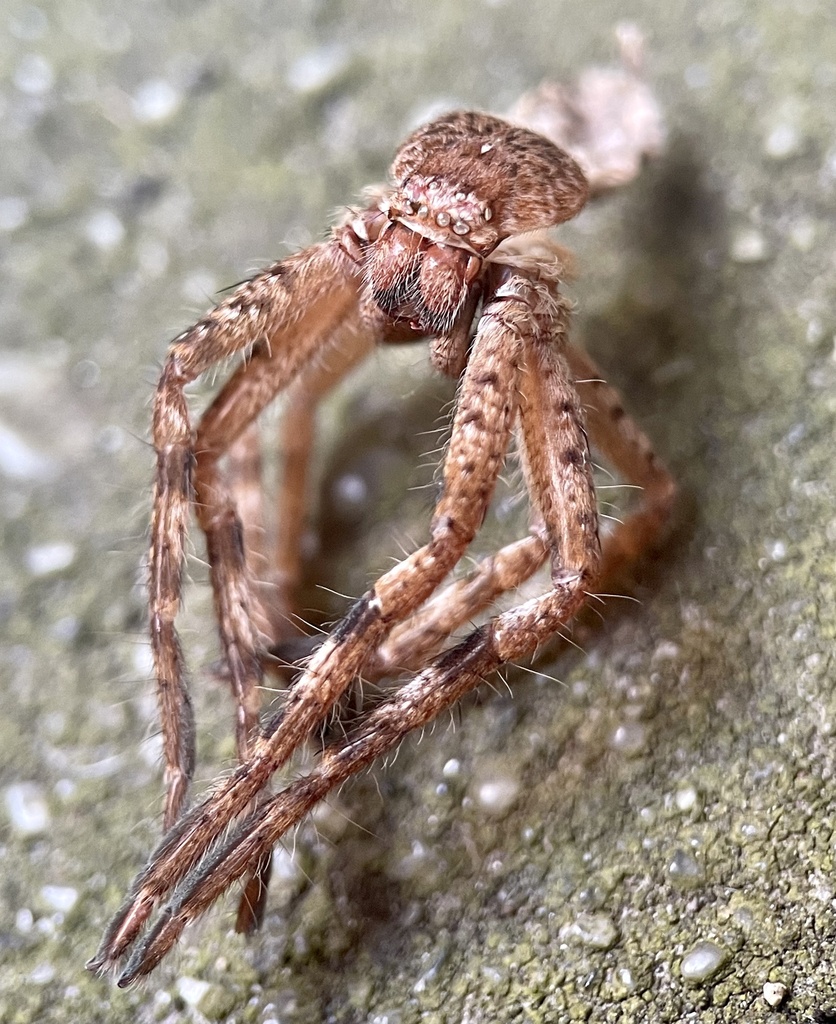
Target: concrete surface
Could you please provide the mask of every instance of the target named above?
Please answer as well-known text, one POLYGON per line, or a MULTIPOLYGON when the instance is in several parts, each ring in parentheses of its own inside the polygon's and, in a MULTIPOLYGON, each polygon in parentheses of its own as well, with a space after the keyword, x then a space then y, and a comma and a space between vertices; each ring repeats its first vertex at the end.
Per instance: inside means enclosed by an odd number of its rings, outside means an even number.
MULTIPOLYGON (((759 0, 441 3, 249 2, 7 2, 0 17, 0 345, 0 629, 0 786, 0 1020, 313 1022, 806 1021, 836 1003, 833 989, 836 546, 833 428, 836 409, 836 25, 830 0, 759 0), (609 601, 599 630, 577 633, 586 651, 509 675, 514 700, 501 685, 340 793, 279 856, 279 876, 263 933, 248 943, 231 934, 232 901, 216 907, 145 986, 125 993, 83 971, 105 923, 155 839, 160 786, 140 575, 149 500, 148 400, 166 341, 250 269, 320 236, 332 211, 382 175, 400 136, 432 111, 462 105, 502 110, 526 87, 613 58, 612 28, 619 18, 635 19, 649 37, 648 72, 667 112, 669 150, 634 186, 586 213, 564 236, 578 253, 578 328, 685 487, 677 532, 663 559, 645 571, 637 604, 609 601)), ((432 477, 414 469, 447 391, 426 374, 421 350, 382 353, 326 410, 322 450, 324 516, 315 579, 349 595, 421 533, 431 492, 405 489, 432 477)), ((208 669, 217 653, 199 557, 183 626, 200 706, 200 788, 232 755, 229 700, 208 669)), ((500 504, 486 531, 496 539, 509 506, 500 504)), ((338 613, 341 599, 318 592, 323 615, 338 613)))

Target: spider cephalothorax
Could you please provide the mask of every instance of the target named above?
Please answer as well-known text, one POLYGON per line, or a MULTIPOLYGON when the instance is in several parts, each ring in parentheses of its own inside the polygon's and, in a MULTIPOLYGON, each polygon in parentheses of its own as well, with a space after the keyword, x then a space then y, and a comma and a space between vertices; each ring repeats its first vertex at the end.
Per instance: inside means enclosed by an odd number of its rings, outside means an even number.
MULTIPOLYGON (((668 518, 674 490, 672 480, 591 360, 568 343, 568 305, 560 294, 561 252, 549 239, 517 237, 570 219, 587 200, 587 182, 576 161, 551 140, 486 114, 462 112, 440 118, 414 132, 399 149, 391 170, 391 186, 335 229, 330 239, 273 265, 243 284, 171 345, 155 395, 152 431, 157 463, 149 561, 151 638, 163 730, 167 791, 164 838, 107 931, 92 969, 114 968, 134 946, 119 980, 123 986, 152 970, 186 926, 238 878, 246 881, 237 928, 250 931, 262 915, 272 847, 325 794, 455 702, 506 662, 529 656, 574 616, 594 584, 648 547, 668 518), (434 363, 459 381, 439 498, 423 545, 377 580, 297 670, 278 713, 260 726, 259 697, 265 651, 286 639, 299 567, 307 466, 317 400, 378 343, 429 336, 434 363), (238 766, 190 810, 183 809, 195 758, 191 707, 175 620, 179 609, 187 523, 193 512, 203 532, 225 667, 237 705, 238 766), (531 531, 480 562, 468 575, 442 586, 481 526, 514 432, 531 501, 531 531), (406 680, 320 754, 314 768, 272 796, 266 789, 272 777, 319 727, 356 677, 406 676, 406 680), (272 537, 265 528, 260 505, 257 417, 273 398, 286 391, 279 529, 272 537), (612 532, 602 549, 586 430, 623 476, 643 490, 641 505, 612 532), (235 353, 245 356, 196 427, 191 424, 185 387, 235 353), (531 577, 548 560, 551 582, 543 595, 494 615, 459 641, 455 633, 531 577), (155 923, 139 937, 158 905, 165 904, 155 923)), ((578 127, 580 98, 564 121, 578 127)))
POLYGON ((471 314, 484 262, 504 239, 526 232, 553 226, 575 216, 586 200, 589 188, 580 167, 570 156, 540 135, 486 114, 458 111, 437 120, 412 134, 399 149, 390 171, 393 187, 378 204, 387 219, 371 248, 365 270, 374 301, 395 322, 406 322, 419 333, 438 335, 450 332, 462 312, 471 314), (513 194, 504 186, 514 180, 513 194))

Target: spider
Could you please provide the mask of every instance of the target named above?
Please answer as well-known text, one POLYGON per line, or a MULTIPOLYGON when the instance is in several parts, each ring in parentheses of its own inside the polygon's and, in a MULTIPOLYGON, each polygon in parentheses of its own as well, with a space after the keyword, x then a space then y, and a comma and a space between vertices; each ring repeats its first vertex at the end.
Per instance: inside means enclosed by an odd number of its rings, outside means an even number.
MULTIPOLYGON (((633 175, 595 157, 590 125, 611 141, 612 113, 584 109, 582 89, 572 100, 530 97, 525 117, 535 122, 544 102, 573 140, 588 173, 561 146, 526 127, 484 113, 454 112, 413 131, 395 154, 389 184, 334 229, 329 239, 275 264, 247 281, 170 345, 153 404, 152 436, 157 459, 149 562, 151 638, 163 730, 166 791, 165 836, 109 927, 90 968, 102 972, 124 963, 118 985, 127 986, 156 966, 187 926, 237 880, 245 882, 236 928, 254 930, 263 913, 272 847, 318 800, 451 706, 504 664, 528 657, 572 620, 596 585, 639 556, 659 536, 669 517, 676 487, 666 469, 590 358, 567 341, 569 306, 559 289, 565 257, 544 231, 578 214, 590 194, 633 175), (442 481, 426 543, 377 580, 298 669, 277 714, 259 727, 259 698, 264 648, 280 640, 296 574, 306 464, 316 400, 376 345, 426 338, 434 367, 459 381, 442 481), (193 720, 175 619, 180 605, 187 522, 193 511, 204 534, 224 662, 236 701, 238 766, 189 811, 184 807, 194 764, 193 720), (442 586, 480 528, 514 433, 532 508, 530 533, 481 561, 469 575, 442 586), (321 725, 354 680, 406 671, 412 676, 320 753, 315 768, 274 795, 267 791, 272 777, 321 725), (283 442, 282 536, 268 548, 255 510, 254 421, 280 391, 289 393, 283 442), (587 430, 606 459, 643 492, 640 506, 601 543, 587 430), (551 569, 548 592, 492 617, 460 641, 450 639, 504 593, 515 590, 548 561, 551 569), (198 424, 191 424, 185 387, 236 353, 244 357, 198 424)), ((654 136, 631 126, 634 155, 652 150, 654 136)), ((628 89, 614 107, 619 125, 629 121, 628 89)))

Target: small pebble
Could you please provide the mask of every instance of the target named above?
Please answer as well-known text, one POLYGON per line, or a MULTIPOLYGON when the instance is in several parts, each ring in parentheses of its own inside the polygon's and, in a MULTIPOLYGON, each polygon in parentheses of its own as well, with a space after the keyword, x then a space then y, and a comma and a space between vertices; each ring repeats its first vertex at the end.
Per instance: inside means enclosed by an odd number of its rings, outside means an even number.
POLYGON ((736 232, 732 239, 730 253, 732 260, 737 263, 750 264, 763 262, 768 259, 770 254, 765 237, 761 232, 753 228, 746 228, 736 232))
POLYGON ((680 885, 686 885, 702 878, 702 872, 699 864, 690 852, 679 848, 674 854, 668 866, 667 872, 671 881, 680 885))
POLYGON ((55 82, 55 73, 53 68, 46 58, 39 54, 30 54, 23 57, 14 73, 14 84, 19 91, 29 95, 40 96, 48 92, 53 86, 55 82))
POLYGON ((53 910, 65 913, 69 912, 78 900, 78 891, 72 887, 52 885, 46 885, 41 888, 41 896, 44 902, 48 906, 53 910))
POLYGON ((11 785, 6 788, 4 795, 5 806, 13 829, 21 835, 35 835, 46 831, 50 821, 50 816, 44 792, 40 785, 30 782, 24 782, 11 785))
POLYGON ((32 931, 34 924, 34 916, 32 912, 29 908, 21 908, 16 912, 15 919, 15 926, 18 931, 23 934, 27 934, 32 931))
POLYGON ((90 242, 102 251, 109 251, 115 249, 123 240, 125 233, 125 228, 119 217, 110 210, 99 210, 91 214, 85 225, 85 235, 90 242))
POLYGON ((42 577, 64 570, 72 564, 76 556, 76 549, 74 545, 68 542, 57 542, 48 544, 37 545, 28 549, 25 556, 27 567, 32 575, 36 577, 42 577))
POLYGON ((601 950, 608 950, 615 945, 619 937, 618 929, 612 920, 606 914, 579 914, 572 926, 571 933, 585 945, 601 950))
POLYGON ((612 734, 610 741, 611 749, 628 757, 640 755, 646 747, 648 730, 641 721, 628 721, 619 725, 612 734))
POLYGON ((765 1001, 770 1007, 775 1008, 779 1007, 785 1000, 788 994, 788 988, 783 982, 766 982, 763 987, 763 996, 765 1001))
POLYGON ((29 215, 29 207, 27 202, 24 198, 12 196, 0 197, 0 230, 6 232, 14 231, 26 223, 29 215))
POLYGON ((493 778, 482 781, 479 785, 476 793, 477 801, 485 812, 492 816, 500 817, 507 813, 513 806, 519 794, 519 782, 509 776, 498 776, 493 778))
POLYGON ((680 651, 679 645, 671 641, 661 641, 656 647, 653 653, 653 657, 654 661, 659 660, 673 660, 679 657, 680 651))
POLYGON ((178 979, 177 984, 177 989, 178 993, 185 1003, 190 1006, 196 1007, 210 989, 210 983, 199 979, 186 976, 178 979))
POLYGON ((337 80, 347 66, 350 51, 340 44, 329 44, 308 52, 294 62, 287 73, 287 81, 291 88, 298 93, 312 92, 322 90, 337 80))
POLYGON ((614 972, 614 978, 619 987, 626 993, 636 991, 638 985, 637 980, 632 971, 629 967, 619 967, 614 972))
POLYGON ((142 123, 155 123, 163 121, 169 118, 175 113, 182 103, 182 94, 170 82, 160 78, 156 78, 147 81, 140 86, 132 98, 132 107, 135 118, 142 123))
POLYGON ((686 981, 696 983, 705 982, 718 972, 727 962, 729 958, 728 952, 717 944, 710 941, 700 941, 683 957, 680 968, 682 978, 686 981))
POLYGON ((784 123, 775 126, 768 135, 765 144, 765 150, 768 156, 776 160, 782 160, 799 154, 803 147, 803 139, 797 128, 793 125, 784 123))
POLYGON ((804 252, 809 252, 812 248, 816 240, 817 230, 817 226, 815 221, 806 217, 801 217, 790 227, 788 235, 790 241, 797 250, 804 252))
POLYGON ((56 973, 55 968, 52 964, 44 963, 37 966, 29 975, 29 979, 32 983, 40 985, 47 984, 53 980, 56 973))
POLYGON ((674 797, 676 806, 679 811, 686 813, 694 810, 698 803, 699 794, 697 789, 692 785, 685 785, 677 790, 674 797))
POLYGON ((32 448, 14 431, 0 423, 0 474, 13 479, 32 480, 45 479, 50 475, 52 464, 49 459, 32 448))

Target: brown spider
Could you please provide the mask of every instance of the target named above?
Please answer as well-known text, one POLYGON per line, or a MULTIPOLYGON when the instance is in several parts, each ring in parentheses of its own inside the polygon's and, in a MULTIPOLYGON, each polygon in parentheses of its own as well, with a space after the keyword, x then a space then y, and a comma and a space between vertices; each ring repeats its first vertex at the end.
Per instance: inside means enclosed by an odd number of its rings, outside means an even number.
MULTIPOLYGON (((540 134, 484 113, 454 112, 410 134, 395 156, 390 186, 334 230, 329 239, 270 267, 247 282, 171 344, 156 393, 152 424, 157 463, 149 565, 151 637, 163 731, 166 786, 165 836, 110 925, 91 969, 113 969, 134 946, 118 982, 124 987, 152 970, 188 925, 237 879, 246 880, 237 926, 243 932, 256 928, 263 911, 272 846, 327 793, 438 715, 505 663, 530 656, 577 613, 595 584, 635 558, 659 535, 669 515, 675 489, 671 478, 592 361, 567 341, 568 305, 560 293, 561 251, 542 231, 574 216, 588 199, 589 184, 576 159, 540 134), (259 693, 264 649, 279 640, 296 572, 305 475, 315 402, 375 345, 429 337, 431 360, 440 371, 459 380, 456 406, 429 541, 380 578, 303 664, 276 714, 259 730, 259 693), (194 762, 193 721, 175 620, 180 604, 187 520, 193 509, 205 536, 223 655, 237 703, 238 766, 193 809, 183 811, 194 762), (482 561, 467 577, 438 588, 463 556, 482 523, 514 431, 532 507, 532 532, 482 561), (407 669, 418 672, 322 752, 314 769, 273 796, 266 791, 272 776, 322 723, 354 680, 407 669), (272 551, 265 546, 253 502, 253 428, 259 413, 282 390, 290 392, 284 432, 283 532, 272 551), (601 544, 586 429, 604 456, 643 493, 642 505, 601 544), (456 630, 530 577, 548 559, 552 567, 549 592, 495 616, 439 654, 456 630), (235 353, 245 357, 194 429, 183 390, 198 377, 235 353), (139 938, 150 916, 167 899, 155 923, 139 938)), ((534 94, 523 105, 532 121, 547 108, 560 124, 551 133, 574 147, 597 191, 634 175, 638 157, 658 144, 658 120, 639 131, 626 114, 639 86, 634 78, 617 103, 585 109, 584 91, 534 94), (629 140, 627 169, 612 143, 612 124, 629 140)))

